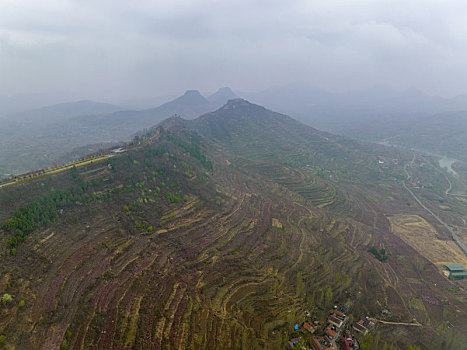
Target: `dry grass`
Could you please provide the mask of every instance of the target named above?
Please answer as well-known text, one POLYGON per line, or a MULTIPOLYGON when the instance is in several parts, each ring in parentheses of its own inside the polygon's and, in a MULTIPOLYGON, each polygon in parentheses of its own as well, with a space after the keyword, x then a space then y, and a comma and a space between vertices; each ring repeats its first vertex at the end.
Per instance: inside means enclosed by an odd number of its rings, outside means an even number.
POLYGON ((388 217, 391 224, 391 231, 422 255, 434 264, 440 267, 444 264, 453 263, 459 263, 467 267, 467 258, 454 241, 444 241, 437 238, 436 230, 422 217, 415 215, 396 215, 388 217))

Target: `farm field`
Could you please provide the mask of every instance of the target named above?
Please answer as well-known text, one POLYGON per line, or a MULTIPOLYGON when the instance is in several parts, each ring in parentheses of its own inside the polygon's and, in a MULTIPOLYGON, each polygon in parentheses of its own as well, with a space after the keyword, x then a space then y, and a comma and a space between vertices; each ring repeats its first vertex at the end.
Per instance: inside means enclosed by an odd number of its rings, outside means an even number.
POLYGON ((441 240, 434 227, 423 218, 417 215, 392 215, 387 217, 391 224, 391 231, 412 247, 421 255, 440 268, 445 264, 458 263, 467 266, 467 258, 454 241, 450 240, 441 240))

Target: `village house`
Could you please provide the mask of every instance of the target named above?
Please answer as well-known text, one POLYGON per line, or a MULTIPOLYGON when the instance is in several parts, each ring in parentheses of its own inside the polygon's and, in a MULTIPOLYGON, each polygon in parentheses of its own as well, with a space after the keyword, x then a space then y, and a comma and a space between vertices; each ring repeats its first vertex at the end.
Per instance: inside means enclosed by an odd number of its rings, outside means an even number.
POLYGON ((308 322, 304 322, 302 326, 305 330, 312 334, 313 334, 315 330, 314 329, 308 322))
POLYGON ((312 338, 311 344, 313 350, 335 350, 337 349, 335 343, 330 340, 327 336, 322 336, 320 337, 312 338))
POLYGON ((300 339, 298 336, 297 338, 293 338, 289 340, 287 344, 288 348, 292 350, 292 348, 293 350, 295 346, 300 340, 300 339))
POLYGON ((337 338, 338 334, 334 331, 328 327, 328 328, 325 329, 325 334, 330 338, 328 339, 335 340, 337 338))
POLYGON ((322 348, 319 342, 316 338, 312 338, 311 343, 313 350, 322 350, 322 348))
POLYGON ((353 325, 353 329, 358 332, 364 334, 362 335, 366 335, 368 333, 368 329, 364 326, 364 322, 363 319, 360 319, 358 322, 353 325))
POLYGON ((327 322, 339 328, 341 328, 345 322, 347 318, 345 314, 338 310, 335 310, 329 317, 327 322))
POLYGON ((358 342, 356 338, 354 337, 349 333, 346 333, 344 337, 345 342, 348 344, 351 349, 358 350, 359 348, 358 342))

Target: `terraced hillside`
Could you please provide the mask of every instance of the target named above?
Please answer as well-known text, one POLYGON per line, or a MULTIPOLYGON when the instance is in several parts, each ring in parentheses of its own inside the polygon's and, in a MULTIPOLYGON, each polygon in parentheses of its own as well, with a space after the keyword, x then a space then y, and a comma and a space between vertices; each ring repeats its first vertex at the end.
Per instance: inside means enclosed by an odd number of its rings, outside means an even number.
POLYGON ((415 316, 425 327, 380 326, 381 345, 392 343, 402 348, 417 342, 427 349, 439 349, 443 341, 452 346, 462 346, 467 311, 462 296, 448 292, 449 288, 462 288, 439 273, 438 268, 392 232, 390 222, 385 215, 406 212, 423 215, 415 206, 406 206, 410 198, 392 177, 401 173, 401 165, 380 171, 376 162, 379 156, 398 158, 402 161, 410 156, 382 147, 377 149, 320 132, 241 100, 235 100, 216 113, 206 115, 193 122, 171 119, 148 134, 135 138, 125 153, 102 162, 2 189, 0 193, 2 230, 0 237, 2 256, 0 291, 13 297, 0 305, 0 334, 4 336, 2 346, 9 349, 167 349, 282 349, 293 332, 293 325, 303 321, 308 310, 315 319, 323 321, 335 301, 347 305, 354 318, 367 314, 378 315, 384 307, 390 309, 395 321, 411 321, 415 316), (368 250, 370 246, 385 247, 389 255, 387 263, 379 262, 368 250), (449 301, 437 306, 424 301, 431 298, 449 301), (454 331, 445 327, 447 321, 455 326, 454 331))

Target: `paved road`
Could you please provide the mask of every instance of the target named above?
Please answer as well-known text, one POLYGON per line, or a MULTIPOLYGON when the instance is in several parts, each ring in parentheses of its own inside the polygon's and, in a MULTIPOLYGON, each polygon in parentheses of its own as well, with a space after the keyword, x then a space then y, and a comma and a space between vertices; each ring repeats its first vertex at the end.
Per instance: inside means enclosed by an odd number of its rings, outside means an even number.
POLYGON ((10 185, 14 184, 15 183, 17 182, 13 181, 12 182, 4 183, 5 184, 0 184, 0 188, 10 185))
MULTIPOLYGON (((92 163, 93 162, 102 160, 110 158, 116 155, 112 154, 111 154, 109 155, 102 156, 91 160, 84 161, 80 163, 76 163, 65 166, 58 169, 46 171, 45 173, 39 175, 32 178, 26 179, 29 180, 42 176, 54 174, 65 170, 70 169, 76 166, 77 167, 92 163)), ((23 180, 19 181, 13 181, 1 184, 0 183, 0 188, 1 188, 18 183, 20 183, 25 181, 27 180, 23 180)))
MULTIPOLYGON (((404 164, 404 170, 407 176, 407 180, 402 182, 405 189, 409 192, 419 205, 429 213, 442 225, 451 233, 453 239, 463 251, 467 256, 467 247, 460 240, 457 235, 452 228, 443 221, 439 216, 434 213, 421 202, 420 200, 414 193, 406 184, 406 181, 410 180, 411 176, 408 171, 407 168, 408 164, 404 164)), ((414 152, 413 158, 411 162, 412 165, 414 161, 416 156, 414 152)))

